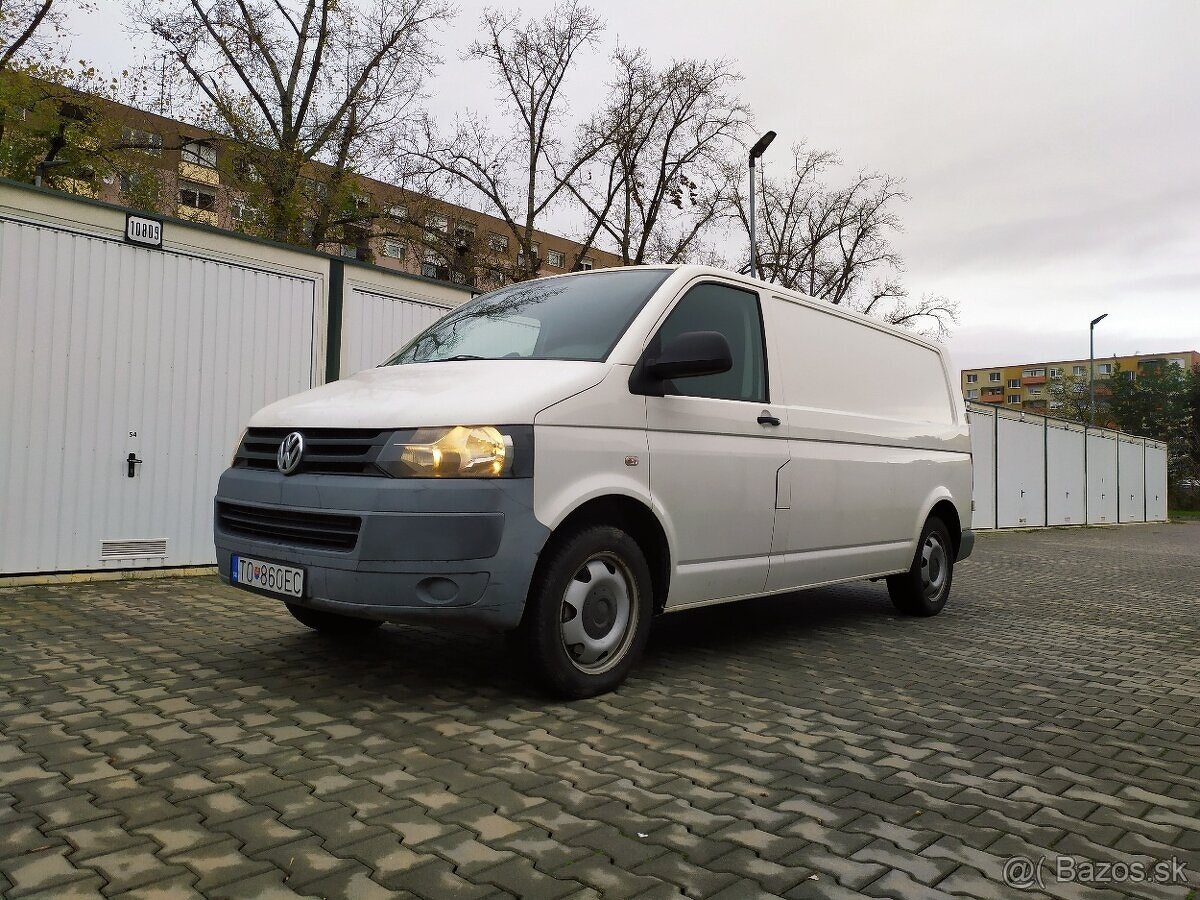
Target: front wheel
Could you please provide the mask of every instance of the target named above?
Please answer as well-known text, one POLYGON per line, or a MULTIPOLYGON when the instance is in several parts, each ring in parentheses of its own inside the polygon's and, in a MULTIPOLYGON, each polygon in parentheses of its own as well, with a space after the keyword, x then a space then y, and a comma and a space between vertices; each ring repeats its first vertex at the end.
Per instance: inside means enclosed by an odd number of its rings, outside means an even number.
POLYGON ((889 594, 896 609, 905 614, 919 616, 933 616, 942 611, 948 601, 953 575, 954 551, 948 528, 940 519, 931 516, 922 532, 910 571, 886 578, 889 594))
POLYGON ((555 694, 572 700, 611 691, 624 680, 644 648, 648 636, 652 607, 651 579, 645 557, 637 543, 626 532, 612 526, 590 526, 550 546, 536 573, 518 636, 519 643, 542 680, 555 694))
POLYGON ((338 635, 357 634, 372 631, 381 625, 382 621, 347 616, 310 608, 296 604, 286 603, 288 610, 297 621, 319 632, 338 635))

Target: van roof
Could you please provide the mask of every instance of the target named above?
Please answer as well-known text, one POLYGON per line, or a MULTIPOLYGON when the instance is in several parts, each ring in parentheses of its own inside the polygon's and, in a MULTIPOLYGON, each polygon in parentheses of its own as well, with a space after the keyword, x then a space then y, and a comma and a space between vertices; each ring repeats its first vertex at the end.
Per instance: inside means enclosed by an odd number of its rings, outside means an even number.
MULTIPOLYGON (((947 350, 944 345, 915 333, 872 316, 821 300, 793 289, 785 288, 777 284, 729 270, 713 266, 687 263, 683 264, 649 264, 638 268, 664 269, 679 273, 686 279, 711 275, 740 282, 750 287, 776 294, 790 300, 796 300, 824 311, 866 324, 928 347, 942 354, 947 350)), ((618 271, 617 267, 569 273, 552 277, 564 277, 618 271)))

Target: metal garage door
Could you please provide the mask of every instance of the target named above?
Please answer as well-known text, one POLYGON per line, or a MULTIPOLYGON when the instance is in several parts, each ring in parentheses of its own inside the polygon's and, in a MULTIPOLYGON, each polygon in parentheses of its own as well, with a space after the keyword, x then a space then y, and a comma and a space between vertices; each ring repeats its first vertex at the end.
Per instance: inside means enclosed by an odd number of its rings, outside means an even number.
POLYGON ((1047 525, 1083 524, 1085 519, 1086 483, 1084 469, 1085 435, 1083 426, 1065 422, 1047 421, 1046 442, 1047 504, 1047 525))
POLYGON ((1001 528, 1045 525, 1045 471, 1043 426, 1041 420, 1025 421, 1007 417, 1001 412, 997 424, 997 526, 1001 528))
POLYGON ((1121 438, 1119 442, 1118 473, 1119 497, 1118 502, 1119 522, 1145 522, 1145 480, 1144 441, 1140 439, 1121 438))
POLYGON ((217 477, 227 464, 241 427, 256 408, 313 384, 315 287, 312 281, 16 222, 0 220, 0 383, 0 504, 4 511, 4 539, 0 544, 0 574, 212 563, 211 505, 217 477), (127 456, 142 460, 129 478, 127 456))
POLYGON ((1167 497, 1167 450, 1166 445, 1149 440, 1146 445, 1145 469, 1146 521, 1164 521, 1168 518, 1167 497))
POLYGON ((973 502, 972 527, 980 529, 996 528, 995 438, 995 411, 978 411, 971 409, 968 413, 973 460, 973 502))
POLYGON ((1089 524, 1111 524, 1117 522, 1117 443, 1115 433, 1089 430, 1087 437, 1087 520, 1089 524))
POLYGON ((355 286, 349 288, 343 301, 340 374, 344 377, 358 371, 378 365, 431 324, 446 314, 450 308, 399 296, 391 295, 355 286))

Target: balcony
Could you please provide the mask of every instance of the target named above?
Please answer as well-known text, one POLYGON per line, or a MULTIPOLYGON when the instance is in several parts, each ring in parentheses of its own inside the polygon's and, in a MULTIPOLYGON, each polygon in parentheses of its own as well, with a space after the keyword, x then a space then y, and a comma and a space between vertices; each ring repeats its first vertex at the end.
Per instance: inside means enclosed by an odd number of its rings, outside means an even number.
POLYGON ((1003 403, 1005 398, 1003 394, 997 394, 993 395, 982 395, 978 400, 978 402, 987 403, 1003 403))
POLYGON ((177 217, 186 220, 216 227, 218 224, 218 218, 216 212, 211 209, 204 209, 182 204, 177 205, 177 217))
POLYGON ((1044 374, 1039 376, 1034 376, 1022 377, 1021 382, 1023 386, 1046 384, 1047 378, 1044 374))
POLYGON ((179 165, 179 175, 188 180, 211 186, 219 184, 219 173, 216 168, 185 161, 181 161, 179 165))

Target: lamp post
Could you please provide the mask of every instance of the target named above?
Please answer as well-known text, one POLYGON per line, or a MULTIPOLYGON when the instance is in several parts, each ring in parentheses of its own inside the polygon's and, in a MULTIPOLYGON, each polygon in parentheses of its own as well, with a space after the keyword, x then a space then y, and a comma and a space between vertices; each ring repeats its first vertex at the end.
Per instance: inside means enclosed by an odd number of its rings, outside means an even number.
POLYGON ((38 187, 42 187, 47 170, 70 164, 70 160, 57 159, 47 160, 37 163, 35 170, 34 186, 38 187))
POLYGON ((763 134, 749 152, 750 197, 749 212, 750 260, 750 271, 751 277, 761 277, 758 264, 758 258, 756 242, 756 197, 755 174, 756 162, 764 153, 776 136, 776 132, 772 130, 763 134))
POLYGON ((1089 415, 1090 423, 1093 427, 1095 422, 1094 365, 1094 331, 1096 324, 1106 318, 1108 314, 1104 313, 1092 320, 1089 325, 1089 415))

